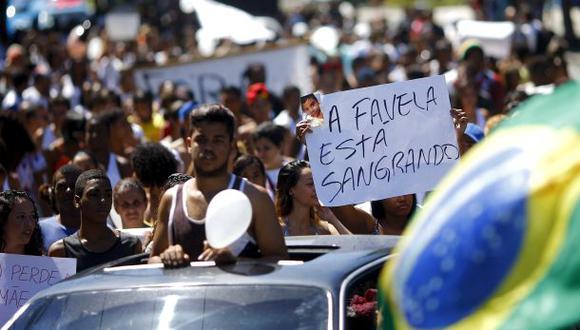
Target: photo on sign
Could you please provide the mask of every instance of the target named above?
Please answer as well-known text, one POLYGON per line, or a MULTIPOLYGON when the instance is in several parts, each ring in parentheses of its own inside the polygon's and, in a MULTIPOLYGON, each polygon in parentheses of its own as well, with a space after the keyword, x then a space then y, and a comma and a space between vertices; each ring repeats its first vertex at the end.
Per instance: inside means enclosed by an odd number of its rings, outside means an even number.
POLYGON ((318 98, 316 97, 314 93, 311 93, 300 97, 300 100, 302 109, 306 116, 305 117, 306 119, 311 121, 311 126, 314 127, 321 126, 323 122, 323 115, 318 98))

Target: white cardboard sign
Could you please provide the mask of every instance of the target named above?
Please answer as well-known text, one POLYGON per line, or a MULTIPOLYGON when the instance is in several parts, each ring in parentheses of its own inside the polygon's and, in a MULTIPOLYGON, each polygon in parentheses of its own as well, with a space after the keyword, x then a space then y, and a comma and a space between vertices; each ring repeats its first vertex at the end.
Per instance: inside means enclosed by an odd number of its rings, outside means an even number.
POLYGON ((111 12, 105 16, 105 27, 108 36, 111 40, 116 41, 129 41, 133 40, 137 37, 140 24, 140 17, 139 13, 133 12, 111 12))
POLYGON ((515 25, 511 22, 493 22, 466 20, 458 22, 457 27, 459 42, 462 42, 468 39, 475 39, 479 41, 486 55, 501 59, 506 58, 510 55, 511 49, 512 37, 515 31, 515 25))
POLYGON ((40 256, 32 256, 0 253, 0 325, 2 325, 21 307, 33 296, 38 292, 76 273, 76 259, 66 258, 55 258, 40 256))
POLYGON ((312 133, 306 135, 307 147, 318 197, 325 206, 337 206, 358 203, 418 192, 430 191, 459 159, 459 152, 450 111, 451 107, 447 88, 443 75, 328 94, 321 97, 321 107, 324 118, 321 126, 312 129, 312 133))
POLYGON ((266 71, 266 86, 275 93, 280 95, 285 87, 290 84, 298 86, 301 90, 306 91, 312 90, 311 79, 308 72, 309 64, 309 55, 307 46, 303 45, 294 46, 226 57, 209 59, 197 62, 159 67, 136 68, 134 76, 137 86, 141 89, 157 93, 159 86, 166 80, 185 83, 193 90, 196 100, 202 103, 217 103, 220 89, 225 86, 232 85, 239 87, 244 91, 242 84, 244 72, 250 64, 259 63, 264 64, 266 71))

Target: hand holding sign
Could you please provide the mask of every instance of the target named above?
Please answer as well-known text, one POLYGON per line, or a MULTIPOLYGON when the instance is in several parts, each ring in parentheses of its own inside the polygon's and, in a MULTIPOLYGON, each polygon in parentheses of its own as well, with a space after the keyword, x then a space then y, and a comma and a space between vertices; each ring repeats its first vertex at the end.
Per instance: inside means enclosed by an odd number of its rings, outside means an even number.
POLYGON ((305 143, 305 135, 312 132, 311 125, 310 121, 306 120, 302 120, 296 124, 296 130, 295 134, 299 141, 303 144, 305 143))

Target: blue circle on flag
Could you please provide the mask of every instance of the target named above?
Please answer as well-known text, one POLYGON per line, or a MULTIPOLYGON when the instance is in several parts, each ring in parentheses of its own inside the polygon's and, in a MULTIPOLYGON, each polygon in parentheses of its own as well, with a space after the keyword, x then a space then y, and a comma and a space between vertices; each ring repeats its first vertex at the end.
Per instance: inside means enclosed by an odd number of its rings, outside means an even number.
MULTIPOLYGON (((420 241, 423 237, 421 228, 429 228, 429 218, 434 219, 443 208, 452 208, 445 210, 446 218, 429 243, 424 246, 413 261, 403 251, 399 267, 410 266, 405 262, 414 262, 405 279, 399 279, 400 306, 409 324, 414 327, 443 327, 451 325, 472 313, 490 297, 503 281, 517 258, 525 235, 526 225, 527 200, 529 192, 530 171, 528 162, 519 159, 521 151, 512 149, 495 153, 463 174, 440 201, 439 207, 431 207, 426 214, 421 215, 423 221, 414 229, 420 231, 412 237, 420 241)), ((411 240, 408 245, 420 244, 411 240)), ((401 271, 395 270, 398 276, 401 271)))

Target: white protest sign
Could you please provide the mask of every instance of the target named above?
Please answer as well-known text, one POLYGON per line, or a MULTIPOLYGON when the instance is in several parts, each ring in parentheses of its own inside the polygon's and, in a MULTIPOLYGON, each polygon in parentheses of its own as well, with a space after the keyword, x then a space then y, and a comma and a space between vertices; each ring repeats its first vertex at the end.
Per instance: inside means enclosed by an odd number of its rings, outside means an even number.
POLYGON ((431 190, 460 157, 450 111, 451 107, 447 88, 442 75, 398 83, 382 85, 322 95, 321 106, 324 118, 322 126, 312 129, 312 133, 306 135, 307 147, 318 197, 324 205, 333 206, 352 204, 406 194, 431 190))
POLYGON ((140 17, 139 13, 135 12, 110 12, 105 17, 105 28, 107 32, 107 36, 114 41, 128 41, 133 40, 136 38, 140 24, 140 17))
POLYGON ((0 325, 4 324, 6 321, 36 293, 76 273, 76 259, 66 258, 57 258, 0 253, 0 325))
POLYGON ((244 72, 250 64, 259 63, 264 64, 266 71, 266 84, 269 89, 280 95, 285 87, 290 84, 298 86, 303 91, 313 90, 309 73, 309 55, 307 46, 299 45, 285 48, 281 48, 227 57, 204 60, 197 62, 156 67, 139 68, 134 71, 135 82, 140 89, 147 90, 157 93, 159 87, 164 81, 169 80, 187 84, 195 94, 196 100, 202 103, 218 102, 219 92, 222 87, 230 85, 242 87, 243 77, 244 72))
POLYGON ((508 57, 511 52, 511 47, 512 37, 515 31, 515 26, 513 22, 490 22, 484 21, 462 20, 457 25, 458 43, 462 42, 468 39, 475 39, 479 41, 486 55, 502 59, 508 57))

